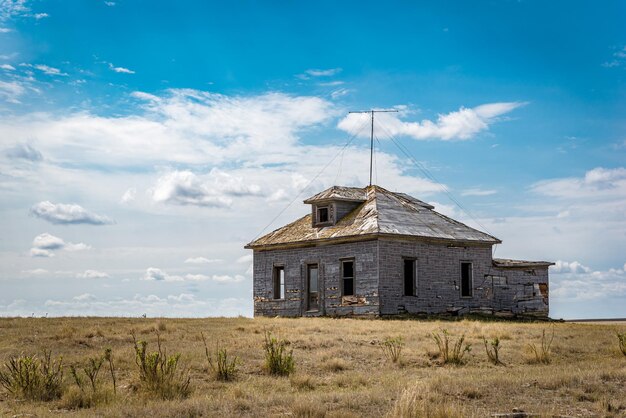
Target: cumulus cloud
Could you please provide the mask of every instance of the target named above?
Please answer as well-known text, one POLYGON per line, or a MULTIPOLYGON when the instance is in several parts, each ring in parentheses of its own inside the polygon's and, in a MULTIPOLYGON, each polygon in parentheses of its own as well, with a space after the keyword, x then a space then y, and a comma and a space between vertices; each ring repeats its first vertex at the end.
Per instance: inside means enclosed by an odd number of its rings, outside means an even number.
POLYGON ((66 242, 61 238, 55 236, 48 233, 42 233, 34 238, 30 252, 32 257, 53 257, 56 250, 79 251, 87 250, 91 248, 89 245, 82 243, 75 244, 70 242, 66 242))
POLYGON ((553 198, 562 203, 567 204, 567 209, 570 214, 578 210, 589 212, 602 212, 605 220, 611 213, 617 218, 623 218, 626 212, 626 167, 610 168, 598 167, 588 171, 582 177, 574 177, 551 179, 537 182, 530 187, 532 192, 553 198))
POLYGON ((122 196, 120 200, 120 203, 126 204, 130 203, 134 201, 136 197, 136 192, 137 192, 135 188, 128 188, 122 196))
MULTIPOLYGON (((67 300, 49 299, 43 304, 50 316, 69 316, 73 315, 90 316, 133 316, 138 317, 145 314, 149 317, 202 317, 213 316, 217 317, 247 315, 252 317, 252 298, 202 298, 190 293, 183 293, 160 296, 153 294, 144 295, 137 294, 129 298, 117 298, 108 300, 96 297, 88 292, 67 300)), ((5 305, 0 305, 0 310, 10 315, 23 316, 30 316, 32 312, 42 308, 38 305, 32 305, 24 299, 17 299, 5 305)))
POLYGON ((558 300, 577 301, 581 301, 598 300, 610 298, 615 298, 622 299, 626 297, 626 264, 619 268, 613 268, 606 270, 594 270, 576 261, 569 262, 560 260, 550 268, 551 278, 551 296, 558 300))
POLYGON ((31 161, 33 162, 40 161, 44 158, 40 152, 29 144, 21 143, 9 148, 5 151, 5 155, 10 158, 15 159, 21 159, 31 161))
POLYGON ((189 264, 207 264, 214 263, 222 261, 221 259, 210 259, 203 257, 190 257, 192 258, 187 258, 184 262, 184 263, 189 264))
POLYGON ((94 295, 89 293, 86 293, 79 295, 72 298, 73 300, 78 301, 92 301, 97 300, 97 297, 94 295))
POLYGON ((60 203, 56 204, 49 201, 42 201, 33 206, 30 211, 31 214, 54 224, 82 224, 101 225, 112 224, 113 222, 110 218, 90 212, 79 205, 75 204, 66 204, 60 203))
MULTIPOLYGON (((15 69, 16 68, 9 64, 2 64, 0 65, 0 69, 2 69, 8 71, 14 71, 15 69)), ((0 31, 1 33, 1 29, 0 27, 0 31)))
POLYGON ((111 277, 105 272, 89 269, 87 270, 86 270, 82 273, 77 274, 76 278, 92 279, 107 278, 111 277))
POLYGON ((190 171, 174 171, 164 175, 158 179, 152 191, 153 201, 183 205, 190 205, 208 207, 229 207, 232 203, 232 197, 255 196, 260 195, 260 186, 244 181, 243 178, 230 175, 220 170, 213 169, 208 176, 200 177, 190 171))
MULTIPOLYGON (((399 119, 409 113, 406 107, 400 107, 400 113, 380 113, 376 117, 384 129, 381 135, 390 134, 394 136, 405 135, 419 140, 426 139, 455 140, 467 140, 472 138, 482 131, 488 130, 489 126, 497 121, 499 117, 526 104, 522 102, 501 102, 481 105, 473 108, 462 107, 457 111, 439 115, 436 121, 426 120, 419 122, 407 122, 399 119)), ((367 115, 359 114, 349 114, 338 123, 338 128, 352 134, 357 134, 354 127, 367 115)))
POLYGON ((160 269, 151 267, 146 270, 146 272, 141 280, 167 282, 184 282, 182 281, 194 282, 213 281, 219 284, 234 283, 243 281, 246 277, 239 275, 216 275, 194 274, 186 274, 185 276, 175 275, 171 275, 160 269))

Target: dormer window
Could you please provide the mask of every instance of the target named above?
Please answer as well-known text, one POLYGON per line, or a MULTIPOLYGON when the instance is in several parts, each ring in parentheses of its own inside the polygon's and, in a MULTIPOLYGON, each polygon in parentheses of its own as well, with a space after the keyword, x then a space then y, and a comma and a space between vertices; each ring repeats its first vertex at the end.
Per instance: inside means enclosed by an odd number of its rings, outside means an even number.
POLYGON ((329 207, 327 206, 320 206, 318 207, 317 208, 317 223, 328 223, 329 221, 329 207))

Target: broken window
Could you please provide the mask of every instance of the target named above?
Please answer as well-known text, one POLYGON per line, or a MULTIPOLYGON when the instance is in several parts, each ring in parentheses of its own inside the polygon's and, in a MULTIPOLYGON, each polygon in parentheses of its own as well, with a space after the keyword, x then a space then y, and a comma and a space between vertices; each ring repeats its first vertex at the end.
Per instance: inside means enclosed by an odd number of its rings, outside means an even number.
POLYGON ((342 296, 353 296, 355 292, 354 291, 354 260, 343 260, 341 263, 342 287, 342 296))
POLYGON ((461 262, 461 297, 472 297, 472 263, 468 262, 461 262))
POLYGON ((329 222, 329 208, 328 206, 325 206, 321 207, 317 207, 317 222, 320 223, 324 223, 329 222))
POLYGON ((273 299, 285 299, 285 275, 284 266, 274 266, 273 273, 273 299))
POLYGON ((416 281, 415 266, 416 262, 415 259, 404 259, 403 261, 404 265, 403 269, 404 273, 404 296, 416 296, 416 281))

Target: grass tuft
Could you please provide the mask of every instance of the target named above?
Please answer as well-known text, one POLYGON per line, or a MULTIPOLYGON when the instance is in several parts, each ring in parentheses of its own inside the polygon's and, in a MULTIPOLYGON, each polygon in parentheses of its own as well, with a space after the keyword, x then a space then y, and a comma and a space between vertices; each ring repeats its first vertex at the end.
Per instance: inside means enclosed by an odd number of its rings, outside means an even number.
POLYGON ((530 359, 530 363, 543 364, 547 364, 551 363, 552 359, 551 346, 554 339, 554 328, 553 326, 551 336, 548 338, 546 335, 546 330, 543 328, 542 333, 541 341, 539 347, 533 343, 527 345, 534 356, 530 359))
POLYGON ((616 330, 616 335, 618 339, 618 347, 621 352, 625 357, 626 355, 626 332, 621 333, 617 331, 616 330))

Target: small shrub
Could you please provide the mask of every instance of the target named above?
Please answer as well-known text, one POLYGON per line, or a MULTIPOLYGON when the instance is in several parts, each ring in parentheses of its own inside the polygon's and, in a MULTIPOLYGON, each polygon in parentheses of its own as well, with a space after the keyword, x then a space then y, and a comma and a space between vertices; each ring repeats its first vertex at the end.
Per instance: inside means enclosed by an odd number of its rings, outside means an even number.
POLYGON ((215 355, 215 359, 210 354, 206 340, 202 332, 201 335, 205 348, 205 353, 209 367, 213 372, 214 375, 217 380, 226 381, 230 381, 234 379, 238 369, 239 358, 236 356, 230 358, 226 349, 218 347, 220 342, 216 343, 215 355))
POLYGON ((450 347, 451 342, 449 334, 447 330, 443 329, 440 334, 438 333, 432 333, 432 337, 435 341, 437 345, 439 353, 439 357, 443 364, 454 364, 459 365, 464 363, 463 356, 471 351, 471 345, 466 343, 464 345, 465 333, 450 347))
POLYGON ((166 324, 163 320, 159 320, 157 323, 156 329, 161 332, 163 332, 167 330, 167 328, 166 324))
POLYGON ((25 356, 11 357, 5 365, 6 372, 0 371, 0 383, 10 394, 16 398, 23 398, 28 400, 47 401, 57 399, 61 396, 63 387, 63 370, 61 357, 54 362, 51 358, 51 352, 44 350, 42 358, 35 356, 25 356))
POLYGON ((504 365, 504 363, 499 359, 500 339, 496 337, 490 341, 483 337, 483 340, 486 352, 489 359, 494 365, 504 365))
POLYGON ((621 333, 617 331, 616 330, 616 334, 618 339, 618 346, 621 352, 625 357, 626 355, 626 332, 621 333))
POLYGON ((134 343, 135 357, 135 361, 139 369, 140 384, 147 393, 162 399, 167 399, 186 398, 190 393, 190 378, 185 370, 179 370, 180 352, 174 355, 168 356, 166 350, 161 346, 160 335, 158 331, 155 331, 157 338, 157 351, 153 352, 147 352, 147 341, 137 341, 133 332, 131 335, 134 343))
POLYGON ((399 336, 394 338, 388 337, 381 343, 381 347, 385 355, 388 359, 394 363, 398 363, 400 360, 404 342, 401 336, 399 336))
POLYGON ((551 346, 554 339, 554 328, 552 328, 552 332, 549 338, 546 337, 546 332, 545 328, 542 332, 541 344, 538 348, 534 343, 529 344, 528 346, 533 356, 530 362, 533 363, 549 364, 551 361, 551 346))
MULTIPOLYGON (((92 392, 96 392, 98 388, 97 387, 97 378, 101 367, 104 361, 104 357, 96 357, 92 358, 89 358, 86 365, 81 368, 82 371, 89 381, 92 392)), ((83 380, 79 371, 74 365, 70 366, 70 370, 76 384, 82 392, 83 391, 85 384, 83 380)))
POLYGON ((110 374, 112 379, 114 394, 116 394, 116 378, 114 370, 113 360, 112 353, 112 349, 110 348, 106 348, 104 354, 104 359, 108 362, 110 374))
POLYGON ((265 368, 270 374, 277 375, 289 375, 294 371, 295 367, 293 356, 293 350, 288 350, 287 347, 291 343, 287 340, 283 339, 278 339, 272 336, 270 332, 266 330, 264 343, 265 359, 265 368))
POLYGON ((323 418, 327 416, 327 411, 325 407, 318 402, 312 400, 308 400, 300 398, 298 398, 292 406, 291 415, 297 418, 323 418))

